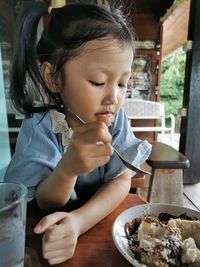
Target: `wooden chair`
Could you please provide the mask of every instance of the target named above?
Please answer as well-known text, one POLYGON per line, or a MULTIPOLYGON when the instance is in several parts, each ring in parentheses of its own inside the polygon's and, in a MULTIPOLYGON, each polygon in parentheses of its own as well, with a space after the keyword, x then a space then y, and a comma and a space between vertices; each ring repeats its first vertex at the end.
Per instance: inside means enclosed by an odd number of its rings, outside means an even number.
POLYGON ((178 205, 183 205, 183 169, 189 167, 189 161, 186 156, 181 153, 175 149, 168 145, 160 142, 152 142, 152 151, 149 157, 146 162, 152 169, 152 176, 150 176, 149 186, 148 191, 147 197, 147 201, 150 202, 151 198, 153 198, 153 202, 166 203, 178 205))
POLYGON ((161 140, 165 139, 164 138, 164 134, 167 132, 170 133, 170 141, 172 146, 172 144, 174 131, 175 129, 175 118, 173 114, 166 116, 165 112, 165 108, 163 103, 151 101, 136 99, 125 99, 123 106, 130 121, 133 120, 133 123, 135 120, 139 120, 144 122, 144 125, 140 126, 133 126, 132 128, 133 132, 161 132, 161 140), (150 126, 145 125, 146 122, 147 124, 147 120, 156 120, 156 125, 150 126), (170 125, 168 128, 166 125, 166 118, 170 118, 170 125))
POLYGON ((136 173, 135 176, 132 177, 131 182, 131 186, 130 193, 139 193, 140 188, 143 188, 145 185, 145 175, 140 173, 136 173))

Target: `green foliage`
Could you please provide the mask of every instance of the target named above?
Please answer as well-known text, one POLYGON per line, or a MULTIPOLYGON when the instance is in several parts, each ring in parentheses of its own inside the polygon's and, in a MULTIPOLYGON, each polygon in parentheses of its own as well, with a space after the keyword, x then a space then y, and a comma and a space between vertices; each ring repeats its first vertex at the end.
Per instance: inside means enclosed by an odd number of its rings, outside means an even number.
POLYGON ((184 86, 185 67, 185 63, 186 57, 185 53, 179 50, 162 62, 161 78, 160 89, 160 101, 165 103, 166 114, 173 114, 176 116, 178 113, 178 109, 182 107, 182 103, 184 86))

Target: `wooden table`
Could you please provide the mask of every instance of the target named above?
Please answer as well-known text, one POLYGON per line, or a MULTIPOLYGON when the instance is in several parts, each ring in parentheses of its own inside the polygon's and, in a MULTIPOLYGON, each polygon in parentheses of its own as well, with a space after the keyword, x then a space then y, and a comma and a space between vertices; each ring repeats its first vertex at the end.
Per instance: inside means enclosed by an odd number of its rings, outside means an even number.
MULTIPOLYGON (((146 202, 137 195, 129 194, 126 199, 122 202, 120 206, 116 209, 108 216, 82 236, 79 237, 78 243, 73 258, 64 263, 55 266, 64 267, 128 267, 132 266, 120 253, 115 246, 112 237, 112 225, 115 219, 121 212, 130 207, 140 205, 146 202)), ((40 211, 37 211, 34 204, 28 204, 27 216, 26 237, 26 246, 25 267, 49 267, 48 262, 42 259, 41 250, 41 240, 42 236, 37 235, 33 233, 33 229, 38 221, 43 215, 40 211)))

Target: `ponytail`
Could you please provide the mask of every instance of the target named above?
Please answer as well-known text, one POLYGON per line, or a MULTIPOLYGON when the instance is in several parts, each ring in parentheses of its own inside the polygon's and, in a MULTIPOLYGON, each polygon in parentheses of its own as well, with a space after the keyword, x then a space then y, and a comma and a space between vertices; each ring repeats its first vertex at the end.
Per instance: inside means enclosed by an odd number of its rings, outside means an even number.
POLYGON ((30 97, 31 93, 27 87, 27 80, 29 76, 32 79, 34 88, 41 95, 40 90, 38 84, 44 84, 38 65, 36 53, 37 31, 38 25, 40 20, 42 16, 48 13, 48 7, 45 3, 41 2, 37 2, 30 6, 23 12, 19 18, 17 25, 16 36, 14 43, 14 52, 12 69, 11 76, 11 83, 10 90, 11 98, 16 109, 20 111, 22 114, 29 115, 33 112, 33 102, 30 97))

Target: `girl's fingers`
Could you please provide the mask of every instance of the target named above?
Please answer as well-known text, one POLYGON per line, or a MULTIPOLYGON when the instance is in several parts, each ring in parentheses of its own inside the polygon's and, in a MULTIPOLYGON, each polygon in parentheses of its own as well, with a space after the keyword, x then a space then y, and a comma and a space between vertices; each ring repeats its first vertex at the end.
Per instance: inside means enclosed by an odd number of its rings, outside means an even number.
POLYGON ((95 158, 110 156, 113 154, 113 149, 111 145, 97 144, 95 145, 89 145, 85 146, 85 148, 82 152, 82 157, 87 159, 90 158, 95 158))
POLYGON ((65 256, 58 257, 54 258, 48 260, 49 264, 52 265, 58 264, 66 261, 72 257, 73 255, 71 257, 65 256))
POLYGON ((48 260, 48 261, 50 264, 54 264, 59 263, 65 261, 73 256, 75 250, 76 242, 69 244, 71 243, 67 242, 69 240, 64 239, 57 242, 47 243, 46 244, 44 237, 43 239, 43 257, 48 260))
POLYGON ((65 222, 58 224, 60 225, 55 224, 53 228, 49 228, 45 231, 44 238, 46 242, 53 243, 57 241, 58 240, 64 240, 65 237, 72 235, 73 231, 72 227, 68 224, 67 224, 65 220, 65 222))
POLYGON ((107 129, 107 125, 103 122, 99 121, 95 121, 95 122, 88 123, 79 125, 80 126, 73 128, 80 132, 84 132, 86 130, 90 130, 98 128, 101 128, 106 130, 107 129))
POLYGON ((43 251, 43 258, 47 260, 48 260, 49 263, 52 264, 60 263, 65 261, 72 257, 74 253, 74 248, 73 250, 67 249, 62 249, 60 250, 53 251, 49 251, 47 252, 43 251))
POLYGON ((57 223, 61 220, 66 217, 67 213, 65 212, 56 212, 54 213, 53 213, 49 215, 48 215, 41 219, 34 229, 34 232, 38 234, 43 233, 48 229, 52 229, 52 226, 57 223))
POLYGON ((97 128, 96 129, 92 129, 83 133, 83 137, 85 141, 85 142, 90 143, 96 143, 100 141, 101 141, 105 144, 111 143, 112 138, 110 134, 107 129, 97 128))
POLYGON ((68 240, 65 238, 60 239, 58 240, 52 241, 52 242, 45 238, 47 237, 45 235, 43 238, 42 244, 43 242, 43 250, 47 252, 48 251, 53 251, 60 250, 65 248, 66 249, 69 244, 69 240, 68 240))
POLYGON ((88 143, 95 143, 99 141, 103 141, 103 143, 110 143, 112 138, 111 136, 105 123, 99 121, 95 121, 97 122, 90 123, 83 125, 80 127, 75 128, 74 133, 75 138, 78 138, 81 133, 83 139, 88 143))
POLYGON ((104 156, 99 157, 95 156, 93 157, 91 156, 89 161, 85 163, 85 165, 84 166, 89 169, 91 168, 93 169, 99 167, 97 166, 101 166, 105 164, 110 160, 110 156, 106 155, 104 156))
POLYGON ((112 118, 110 117, 103 117, 103 116, 99 118, 99 122, 100 121, 104 122, 107 126, 110 126, 112 123, 112 118))

